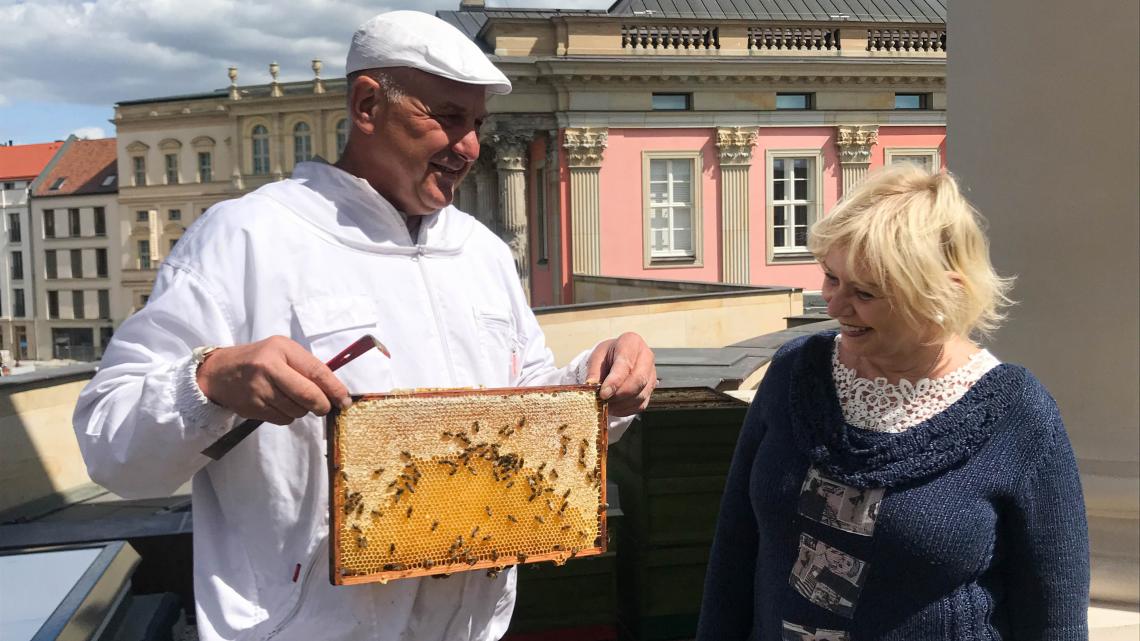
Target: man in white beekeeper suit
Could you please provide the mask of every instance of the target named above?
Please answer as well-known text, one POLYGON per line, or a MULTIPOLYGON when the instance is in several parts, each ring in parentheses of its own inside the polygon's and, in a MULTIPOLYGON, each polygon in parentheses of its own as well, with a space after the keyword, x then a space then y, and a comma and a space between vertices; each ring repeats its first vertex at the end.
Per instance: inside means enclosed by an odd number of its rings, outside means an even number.
POLYGON ((599 380, 613 416, 630 416, 645 407, 656 380, 652 353, 639 336, 627 333, 583 353, 558 370, 525 298, 508 247, 472 217, 450 206, 455 189, 479 155, 478 128, 486 115, 486 95, 510 92, 510 81, 462 33, 428 14, 403 11, 378 15, 355 32, 347 61, 350 135, 337 165, 301 162, 291 177, 211 208, 195 223, 160 267, 149 304, 121 325, 75 409, 74 425, 91 477, 120 496, 141 498, 167 494, 193 478, 195 589, 199 635, 203 639, 474 641, 498 639, 506 632, 515 599, 515 573, 462 572, 443 579, 404 579, 389 584, 334 587, 328 582, 326 445, 320 416, 349 402, 349 392, 378 392, 396 388, 549 385, 599 380), (264 426, 215 463, 199 452, 243 419, 259 419, 287 427, 264 426), (334 374, 322 363, 367 332, 390 348, 391 361, 374 349, 334 374))

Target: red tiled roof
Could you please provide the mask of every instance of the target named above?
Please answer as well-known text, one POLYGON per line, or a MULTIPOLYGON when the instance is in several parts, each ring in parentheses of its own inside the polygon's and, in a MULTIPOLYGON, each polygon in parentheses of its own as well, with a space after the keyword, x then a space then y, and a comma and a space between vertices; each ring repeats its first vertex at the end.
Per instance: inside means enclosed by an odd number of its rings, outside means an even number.
POLYGON ((43 169, 64 143, 62 141, 58 142, 11 146, 0 146, 0 179, 11 180, 22 180, 35 178, 43 169))
POLYGON ((93 140, 74 140, 55 164, 42 178, 33 194, 37 197, 44 197, 87 194, 114 193, 118 192, 116 153, 116 140, 112 138, 93 140), (57 190, 51 188, 59 182, 57 190))

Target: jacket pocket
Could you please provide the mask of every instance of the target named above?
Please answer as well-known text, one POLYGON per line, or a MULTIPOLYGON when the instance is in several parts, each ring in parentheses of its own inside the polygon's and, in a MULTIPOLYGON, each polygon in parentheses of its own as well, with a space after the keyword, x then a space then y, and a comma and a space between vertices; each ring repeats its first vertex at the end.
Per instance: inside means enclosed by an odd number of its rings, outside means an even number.
POLYGON ((510 315, 495 312, 475 309, 475 317, 479 342, 488 370, 493 378, 492 385, 501 386, 512 385, 519 373, 519 356, 513 319, 510 315))
MULTIPOLYGON (((383 341, 378 322, 378 314, 375 300, 364 296, 329 295, 310 298, 293 303, 293 311, 301 333, 297 340, 304 345, 322 362, 326 362, 366 334, 371 334, 383 341)), ((335 373, 353 394, 384 391, 391 389, 391 373, 388 359, 376 350, 370 350, 335 373)))

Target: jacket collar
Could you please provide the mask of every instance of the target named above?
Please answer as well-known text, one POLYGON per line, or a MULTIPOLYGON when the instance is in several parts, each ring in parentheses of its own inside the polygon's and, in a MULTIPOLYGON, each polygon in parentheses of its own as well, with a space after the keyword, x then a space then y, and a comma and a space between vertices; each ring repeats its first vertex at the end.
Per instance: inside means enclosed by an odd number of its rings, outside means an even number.
POLYGON ((297 165, 291 178, 264 186, 255 193, 272 199, 341 243, 362 250, 399 254, 454 254, 459 252, 473 230, 474 218, 450 206, 425 215, 420 227, 418 242, 410 237, 402 214, 366 181, 325 162, 304 162, 297 165))

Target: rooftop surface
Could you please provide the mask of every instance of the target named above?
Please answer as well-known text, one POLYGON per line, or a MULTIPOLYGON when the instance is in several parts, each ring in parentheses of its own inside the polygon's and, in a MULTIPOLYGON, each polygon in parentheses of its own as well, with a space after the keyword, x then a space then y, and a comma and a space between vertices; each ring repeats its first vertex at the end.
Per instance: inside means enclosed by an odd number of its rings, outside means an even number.
POLYGON ((94 194, 112 194, 118 192, 116 152, 116 138, 106 138, 95 140, 73 140, 61 151, 59 157, 41 178, 34 192, 35 197, 49 197, 94 194))
POLYGON ((0 180, 30 179, 36 177, 44 168, 64 143, 61 141, 56 142, 0 147, 0 180))

